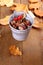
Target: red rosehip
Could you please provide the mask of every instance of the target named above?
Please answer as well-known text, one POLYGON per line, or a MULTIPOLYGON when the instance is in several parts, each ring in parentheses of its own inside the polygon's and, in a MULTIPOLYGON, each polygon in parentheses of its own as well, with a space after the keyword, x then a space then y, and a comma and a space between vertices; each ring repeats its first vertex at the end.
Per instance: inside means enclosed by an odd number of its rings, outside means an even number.
POLYGON ((20 15, 21 20, 23 17, 23 15, 20 15))
POLYGON ((13 20, 16 21, 17 21, 17 20, 16 16, 13 20))
POLYGON ((20 20, 21 19, 19 15, 17 19, 20 20))
POLYGON ((20 15, 20 17, 19 15, 17 19, 20 20, 23 18, 23 15, 20 15))

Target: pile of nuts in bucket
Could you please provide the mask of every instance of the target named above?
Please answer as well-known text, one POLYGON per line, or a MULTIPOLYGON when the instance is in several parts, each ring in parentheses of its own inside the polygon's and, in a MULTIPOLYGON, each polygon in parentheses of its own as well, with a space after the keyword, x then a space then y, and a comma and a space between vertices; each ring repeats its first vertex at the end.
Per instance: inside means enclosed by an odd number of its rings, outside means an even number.
POLYGON ((24 30, 28 28, 28 26, 31 26, 31 22, 25 18, 23 14, 18 16, 17 16, 13 18, 13 19, 10 23, 10 25, 14 28, 18 30, 24 30))

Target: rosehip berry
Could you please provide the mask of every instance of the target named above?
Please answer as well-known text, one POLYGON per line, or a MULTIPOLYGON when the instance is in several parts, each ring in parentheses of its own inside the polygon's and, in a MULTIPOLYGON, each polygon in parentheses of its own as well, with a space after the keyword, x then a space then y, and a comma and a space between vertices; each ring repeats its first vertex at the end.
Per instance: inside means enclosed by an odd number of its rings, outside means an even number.
POLYGON ((23 15, 20 15, 21 20, 23 17, 23 15))
POLYGON ((17 21, 17 18, 12 19, 15 21, 17 21))
POLYGON ((20 20, 21 19, 19 15, 17 19, 20 20))
POLYGON ((24 17, 21 15, 19 17, 18 15, 18 20, 20 20, 24 17))

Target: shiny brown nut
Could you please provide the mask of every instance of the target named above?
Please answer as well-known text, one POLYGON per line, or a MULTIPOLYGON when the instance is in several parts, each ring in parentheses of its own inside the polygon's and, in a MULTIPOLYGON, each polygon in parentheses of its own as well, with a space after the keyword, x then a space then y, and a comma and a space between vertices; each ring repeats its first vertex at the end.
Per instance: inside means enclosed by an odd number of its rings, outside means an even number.
POLYGON ((14 20, 13 23, 16 23, 14 20))
POLYGON ((16 26, 19 26, 21 24, 21 20, 19 20, 18 22, 17 20, 16 26))
POLYGON ((16 25, 17 26, 21 25, 17 22, 16 25))
POLYGON ((25 25, 24 22, 20 24, 20 26, 24 26, 25 25))
POLYGON ((23 17, 22 22, 26 22, 26 19, 24 18, 23 17))
POLYGON ((27 21, 23 23, 27 26, 31 26, 31 25, 30 21, 26 20, 27 21))
POLYGON ((14 24, 13 23, 13 28, 17 29, 16 28, 18 27, 14 24))
POLYGON ((15 21, 11 21, 10 23, 13 27, 13 24, 15 24, 15 21))
POLYGON ((24 25, 21 26, 21 24, 18 28, 20 29, 18 30, 25 30, 26 28, 26 26, 24 25))
POLYGON ((31 25, 30 21, 27 20, 26 22, 28 27, 29 26, 31 25))

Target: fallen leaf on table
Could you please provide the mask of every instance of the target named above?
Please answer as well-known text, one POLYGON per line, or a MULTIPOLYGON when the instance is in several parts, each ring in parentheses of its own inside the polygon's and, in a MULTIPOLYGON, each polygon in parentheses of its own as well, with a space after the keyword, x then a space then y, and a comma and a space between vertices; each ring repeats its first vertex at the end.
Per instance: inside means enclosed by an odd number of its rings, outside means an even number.
POLYGON ((9 24, 9 21, 8 23, 10 16, 6 16, 5 18, 1 19, 0 20, 0 24, 5 25, 9 24))
POLYGON ((33 27, 39 28, 43 28, 43 21, 41 22, 39 22, 36 18, 34 21, 33 27))
POLYGON ((22 11, 27 12, 28 10, 28 6, 24 4, 20 4, 14 3, 13 6, 10 7, 11 12, 12 11, 16 10, 17 11, 22 11), (16 6, 17 7, 14 6, 15 4, 16 6))
POLYGON ((22 53, 19 48, 20 47, 16 47, 15 45, 13 45, 9 47, 10 54, 15 55, 17 55, 21 56, 22 54, 22 53))

